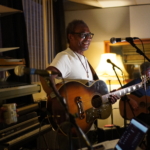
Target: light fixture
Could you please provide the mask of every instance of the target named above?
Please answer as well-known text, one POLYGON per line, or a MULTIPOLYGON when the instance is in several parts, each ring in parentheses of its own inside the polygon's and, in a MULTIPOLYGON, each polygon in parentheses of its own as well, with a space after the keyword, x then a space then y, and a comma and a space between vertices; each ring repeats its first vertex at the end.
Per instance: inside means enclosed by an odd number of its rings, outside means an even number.
POLYGON ((113 1, 108 0, 110 1, 106 0, 108 1, 104 0, 106 1, 102 0, 97 1, 99 2, 99 4, 102 8, 109 7, 114 7, 125 6, 134 5, 134 1, 129 0, 131 1, 126 0, 128 1, 124 0, 126 1, 122 0, 118 1, 119 0, 115 1, 111 0, 113 1))
POLYGON ((108 59, 110 59, 112 63, 119 67, 122 71, 122 72, 117 68, 115 66, 115 70, 117 74, 119 79, 122 81, 125 79, 128 79, 128 75, 129 76, 123 64, 122 59, 120 55, 116 55, 115 53, 104 53, 106 54, 102 54, 100 60, 100 61, 97 68, 96 67, 96 71, 100 79, 105 80, 117 80, 117 77, 113 69, 113 68, 112 64, 108 63, 107 60, 108 59))

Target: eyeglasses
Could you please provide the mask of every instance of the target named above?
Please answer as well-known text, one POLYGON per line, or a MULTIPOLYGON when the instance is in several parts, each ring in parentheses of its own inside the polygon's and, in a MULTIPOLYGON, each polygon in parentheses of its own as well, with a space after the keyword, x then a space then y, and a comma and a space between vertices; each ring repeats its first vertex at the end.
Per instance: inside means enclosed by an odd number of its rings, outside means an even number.
POLYGON ((94 35, 93 33, 79 33, 73 32, 70 34, 77 34, 81 37, 80 38, 84 39, 88 37, 88 38, 92 39, 94 35))

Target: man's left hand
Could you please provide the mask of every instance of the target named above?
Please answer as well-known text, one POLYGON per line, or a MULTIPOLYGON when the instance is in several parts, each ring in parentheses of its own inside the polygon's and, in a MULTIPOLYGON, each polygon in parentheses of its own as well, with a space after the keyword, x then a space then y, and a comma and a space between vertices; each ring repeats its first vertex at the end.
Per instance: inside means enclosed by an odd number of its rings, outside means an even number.
POLYGON ((113 104, 120 98, 116 95, 109 95, 108 99, 111 104, 113 104))

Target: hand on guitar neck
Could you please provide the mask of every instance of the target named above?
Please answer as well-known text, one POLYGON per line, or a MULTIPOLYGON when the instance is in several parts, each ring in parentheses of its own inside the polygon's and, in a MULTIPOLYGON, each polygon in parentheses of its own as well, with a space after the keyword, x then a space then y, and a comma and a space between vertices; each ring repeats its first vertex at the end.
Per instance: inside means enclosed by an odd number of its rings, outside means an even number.
MULTIPOLYGON (((132 98, 131 94, 123 96, 122 96, 121 100, 123 100, 123 99, 129 102, 131 107, 132 107, 133 110, 137 110, 139 107, 138 103, 137 102, 137 101, 132 98)), ((114 92, 121 89, 122 88, 120 88, 116 90, 112 90, 111 92, 114 92)))
POLYGON ((111 104, 113 104, 120 98, 116 95, 109 95, 108 99, 111 104))
MULTIPOLYGON (((113 94, 109 95, 108 99, 111 104, 113 104, 119 99, 121 99, 116 95, 113 94)), ((118 90, 115 89, 109 92, 112 93, 118 90)))

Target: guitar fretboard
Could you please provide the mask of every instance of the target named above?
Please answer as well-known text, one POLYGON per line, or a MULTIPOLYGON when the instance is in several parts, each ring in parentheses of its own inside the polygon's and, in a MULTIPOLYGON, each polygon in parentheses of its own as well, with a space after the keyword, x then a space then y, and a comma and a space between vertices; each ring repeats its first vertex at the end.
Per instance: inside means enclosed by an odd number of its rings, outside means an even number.
POLYGON ((129 87, 118 90, 114 92, 112 92, 108 94, 102 96, 103 101, 104 103, 108 102, 108 97, 111 95, 115 95, 119 97, 120 98, 128 93, 130 93, 142 88, 143 88, 143 83, 141 82, 139 83, 129 87))

